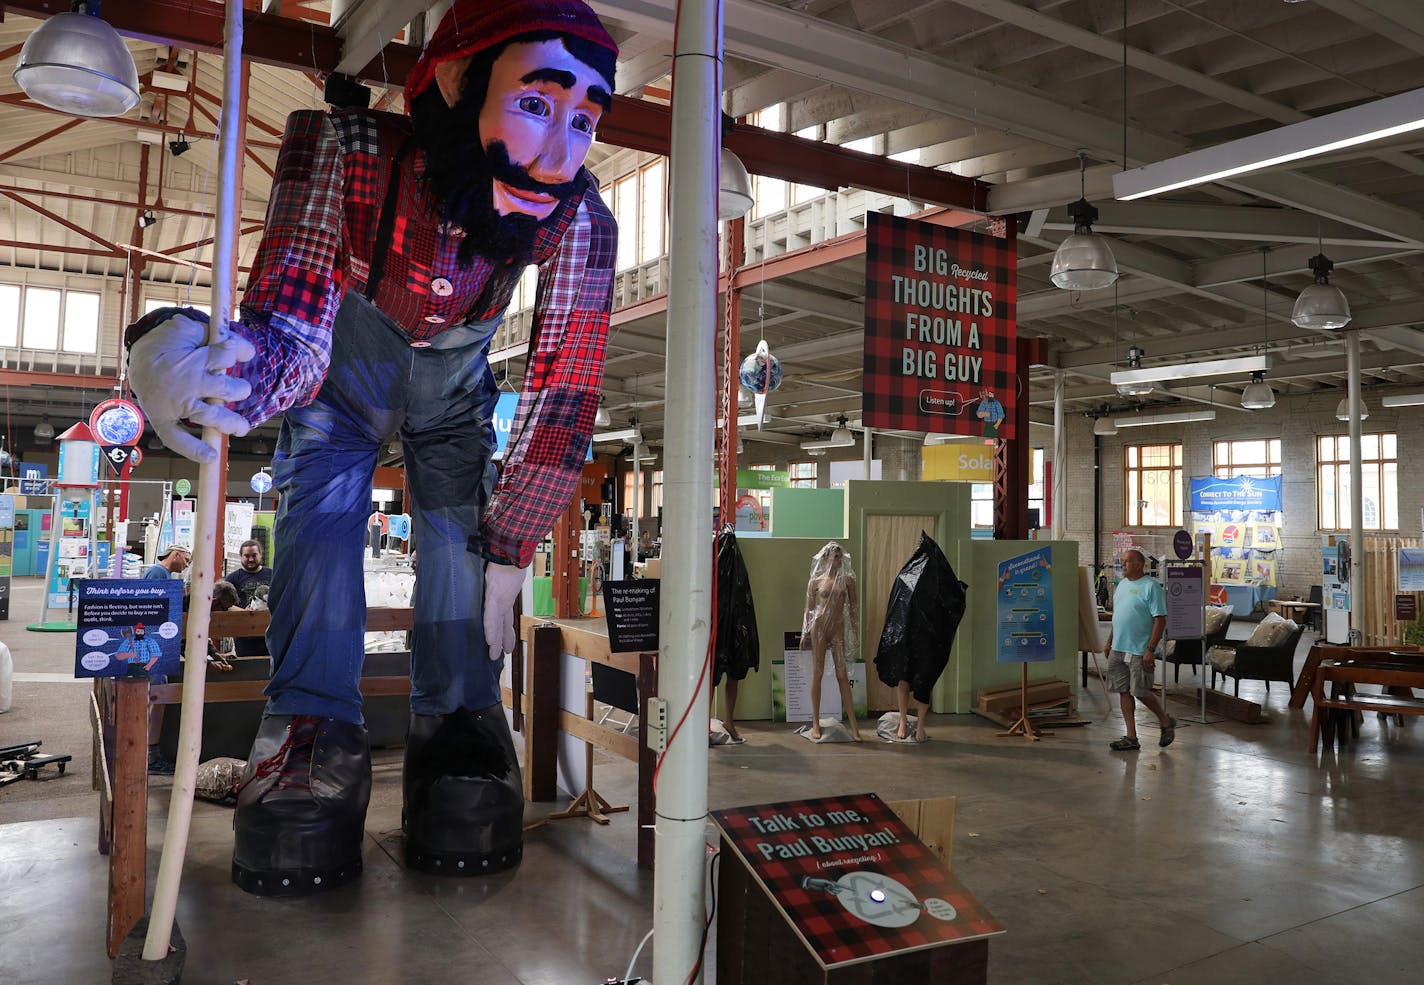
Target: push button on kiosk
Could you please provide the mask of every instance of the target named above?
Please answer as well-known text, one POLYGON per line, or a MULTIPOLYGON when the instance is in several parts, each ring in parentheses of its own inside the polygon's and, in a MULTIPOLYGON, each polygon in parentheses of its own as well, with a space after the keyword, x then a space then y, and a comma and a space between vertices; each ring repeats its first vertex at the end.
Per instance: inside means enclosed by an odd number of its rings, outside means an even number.
POLYGON ((432 293, 439 297, 449 297, 453 292, 453 285, 451 281, 442 277, 438 277, 431 281, 430 286, 432 293))

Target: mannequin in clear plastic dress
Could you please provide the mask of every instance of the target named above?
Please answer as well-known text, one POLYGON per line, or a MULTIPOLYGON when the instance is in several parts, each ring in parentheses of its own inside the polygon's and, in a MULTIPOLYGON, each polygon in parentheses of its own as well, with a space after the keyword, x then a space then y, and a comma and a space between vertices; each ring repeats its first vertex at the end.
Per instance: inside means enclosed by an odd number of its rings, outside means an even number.
POLYGON ((827 651, 832 655, 833 665, 852 736, 857 741, 861 741, 849 677, 849 668, 859 653, 857 584, 849 555, 837 542, 827 543, 813 558, 808 586, 800 648, 812 650, 813 672, 811 685, 812 723, 810 736, 814 741, 821 738, 820 698, 827 651))

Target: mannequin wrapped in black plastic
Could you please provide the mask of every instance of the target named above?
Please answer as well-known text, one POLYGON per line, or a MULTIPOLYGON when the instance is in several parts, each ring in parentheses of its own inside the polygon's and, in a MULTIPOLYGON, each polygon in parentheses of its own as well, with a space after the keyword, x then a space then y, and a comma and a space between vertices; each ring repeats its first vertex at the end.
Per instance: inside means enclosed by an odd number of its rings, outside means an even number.
POLYGON ((750 671, 759 667, 760 651, 754 597, 748 572, 732 528, 728 524, 717 536, 716 554, 717 590, 717 616, 713 674, 713 686, 720 684, 724 676, 727 680, 725 729, 734 740, 740 739, 734 724, 737 685, 750 671))
POLYGON ((901 738, 904 734, 907 698, 911 693, 920 707, 920 731, 933 687, 946 667, 959 624, 965 612, 967 585, 959 580, 937 543, 924 531, 913 555, 900 571, 892 587, 887 607, 885 624, 879 643, 875 662, 878 676, 887 686, 896 687, 901 696, 901 738))

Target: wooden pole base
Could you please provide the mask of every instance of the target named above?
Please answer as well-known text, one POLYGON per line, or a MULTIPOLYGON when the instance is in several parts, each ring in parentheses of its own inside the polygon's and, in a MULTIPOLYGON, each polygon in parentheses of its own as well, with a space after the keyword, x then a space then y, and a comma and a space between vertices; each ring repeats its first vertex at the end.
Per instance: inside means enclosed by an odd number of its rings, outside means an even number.
POLYGON ((587 817, 602 825, 609 824, 609 819, 606 814, 628 811, 629 805, 614 806, 609 804, 591 785, 573 801, 567 809, 547 815, 547 820, 557 820, 578 817, 587 817))
POLYGON ((1028 679, 1026 662, 1021 667, 1021 712, 1019 718, 1005 731, 997 733, 998 738, 1019 735, 1030 741, 1038 741, 1044 733, 1034 727, 1029 720, 1029 712, 1027 694, 1028 679))

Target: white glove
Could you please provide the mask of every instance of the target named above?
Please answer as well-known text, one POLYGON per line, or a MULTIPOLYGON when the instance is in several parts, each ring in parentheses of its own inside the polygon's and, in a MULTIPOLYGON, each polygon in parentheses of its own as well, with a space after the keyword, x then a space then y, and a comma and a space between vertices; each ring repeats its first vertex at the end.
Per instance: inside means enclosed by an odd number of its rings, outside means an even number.
POLYGON ((224 374, 227 369, 254 356, 256 350, 248 340, 230 331, 225 340, 210 346, 205 343, 206 325, 184 314, 175 314, 141 337, 130 349, 129 373, 136 397, 165 446, 185 457, 201 463, 216 461, 216 451, 179 425, 184 418, 200 426, 211 426, 228 435, 244 436, 251 426, 243 417, 220 404, 206 403, 207 398, 227 402, 246 398, 252 389, 247 381, 224 374))
POLYGON ((521 592, 527 571, 523 568, 490 562, 486 564, 484 579, 483 622, 485 638, 489 648, 489 659, 497 662, 506 653, 512 653, 515 647, 514 602, 521 592))

